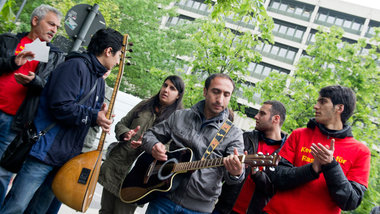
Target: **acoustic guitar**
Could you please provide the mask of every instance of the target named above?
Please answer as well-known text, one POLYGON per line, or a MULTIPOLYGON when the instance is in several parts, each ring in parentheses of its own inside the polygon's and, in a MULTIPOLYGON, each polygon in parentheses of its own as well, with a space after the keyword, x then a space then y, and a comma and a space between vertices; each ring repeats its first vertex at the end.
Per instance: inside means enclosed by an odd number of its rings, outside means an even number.
MULTIPOLYGON (((52 185, 52 189, 58 200, 70 207, 78 211, 85 212, 88 208, 92 200, 94 192, 98 179, 102 158, 102 151, 106 135, 106 132, 103 131, 98 145, 97 150, 84 153, 72 158, 61 167, 55 176, 52 185)), ((126 50, 133 52, 127 49, 128 43, 128 34, 125 34, 123 39, 122 54, 119 65, 119 70, 108 109, 106 116, 109 119, 111 119, 112 112, 123 73, 126 54, 126 50)))
MULTIPOLYGON (((124 180, 120 190, 120 197, 123 202, 128 203, 144 204, 164 193, 175 189, 183 178, 193 171, 199 169, 223 166, 223 158, 201 160, 199 161, 191 161, 193 157, 193 151, 189 148, 182 148, 174 151, 168 152, 167 151, 168 161, 157 161, 150 154, 143 152, 145 153, 140 154, 133 164, 131 169, 124 180)), ((276 154, 271 155, 255 154, 251 154, 247 155, 240 155, 239 160, 243 163, 247 164, 252 167, 261 166, 273 167, 277 165, 280 159, 280 156, 276 154)))

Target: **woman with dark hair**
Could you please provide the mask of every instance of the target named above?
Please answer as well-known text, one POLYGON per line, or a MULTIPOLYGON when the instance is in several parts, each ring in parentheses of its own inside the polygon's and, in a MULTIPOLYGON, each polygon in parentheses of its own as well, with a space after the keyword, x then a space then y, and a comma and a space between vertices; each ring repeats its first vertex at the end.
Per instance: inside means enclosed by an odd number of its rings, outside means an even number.
POLYGON ((183 80, 178 76, 173 75, 166 78, 159 92, 154 96, 137 104, 130 112, 117 123, 115 129, 116 137, 120 142, 114 147, 110 151, 107 158, 102 165, 101 168, 98 182, 103 185, 103 193, 102 193, 100 214, 124 214, 133 213, 138 205, 124 203, 120 200, 119 193, 121 184, 132 164, 139 154, 143 151, 140 147, 143 133, 154 125, 166 119, 175 111, 183 108, 182 101, 185 86, 183 80))

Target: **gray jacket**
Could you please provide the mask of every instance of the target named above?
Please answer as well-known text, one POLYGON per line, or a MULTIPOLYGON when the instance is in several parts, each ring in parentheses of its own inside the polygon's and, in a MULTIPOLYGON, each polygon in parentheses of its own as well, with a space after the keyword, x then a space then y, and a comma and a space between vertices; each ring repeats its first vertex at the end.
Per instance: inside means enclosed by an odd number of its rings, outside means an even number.
MULTIPOLYGON (((209 120, 204 120, 203 112, 205 101, 203 100, 196 104, 191 109, 179 110, 174 113, 166 120, 156 125, 147 131, 143 138, 143 149, 150 154, 153 146, 158 142, 167 143, 172 139, 170 146, 170 151, 180 148, 187 147, 192 149, 194 160, 200 160, 212 139, 213 139, 220 127, 228 117, 228 108, 217 116, 209 120)), ((238 179, 232 178, 224 167, 195 170, 188 178, 182 181, 178 188, 168 194, 167 197, 174 202, 188 209, 202 212, 211 213, 214 207, 216 201, 221 192, 222 182, 223 176, 227 183, 240 183, 244 178, 244 172, 238 179)), ((244 146, 242 132, 238 127, 232 126, 229 132, 224 138, 222 142, 218 145, 209 157, 209 159, 213 159, 223 157, 233 153, 233 149, 237 148, 239 154, 243 154, 244 146)))

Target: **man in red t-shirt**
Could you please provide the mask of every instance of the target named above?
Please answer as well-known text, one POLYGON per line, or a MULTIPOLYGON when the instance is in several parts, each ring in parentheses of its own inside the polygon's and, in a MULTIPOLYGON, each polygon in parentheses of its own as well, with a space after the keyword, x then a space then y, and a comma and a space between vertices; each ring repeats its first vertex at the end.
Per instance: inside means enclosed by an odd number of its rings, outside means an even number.
MULTIPOLYGON (((261 169, 256 168, 252 169, 248 167, 245 174, 246 176, 245 181, 239 184, 229 185, 225 183, 223 185, 222 192, 220 196, 213 212, 215 214, 224 213, 222 214, 233 213, 251 213, 255 214, 262 213, 263 208, 273 194, 274 194, 271 182, 265 172, 261 169)), ((255 130, 243 133, 245 149, 249 154, 255 154, 260 152, 264 154, 271 154, 278 151, 286 139, 286 135, 280 131, 286 116, 286 110, 283 104, 277 101, 266 101, 261 107, 259 111, 255 116, 256 123, 255 130)))
MULTIPOLYGON (((47 5, 41 5, 33 11, 31 18, 31 32, 15 34, 7 33, 0 35, 0 157, 17 134, 24 129, 25 125, 33 120, 34 115, 37 108, 39 96, 44 86, 51 71, 55 69, 58 64, 64 61, 64 53, 57 48, 50 45, 49 43, 56 33, 60 25, 62 14, 56 9, 47 5), (31 59, 35 57, 34 53, 27 51, 22 52, 26 44, 32 43, 37 38, 46 42, 50 47, 48 63, 39 62, 31 59)), ((0 206, 2 203, 12 174, 0 166, 0 206)))
POLYGON ((311 214, 337 214, 344 210, 354 210, 359 206, 368 185, 370 165, 370 150, 362 143, 354 139, 350 127, 345 122, 352 116, 356 103, 356 98, 354 93, 351 89, 337 85, 338 86, 328 86, 320 90, 317 102, 314 106, 315 112, 315 117, 309 121, 307 127, 294 130, 282 148, 280 154, 282 158, 273 177, 273 182, 278 191, 264 209, 265 213, 274 214, 283 213, 302 214, 306 213, 311 214))

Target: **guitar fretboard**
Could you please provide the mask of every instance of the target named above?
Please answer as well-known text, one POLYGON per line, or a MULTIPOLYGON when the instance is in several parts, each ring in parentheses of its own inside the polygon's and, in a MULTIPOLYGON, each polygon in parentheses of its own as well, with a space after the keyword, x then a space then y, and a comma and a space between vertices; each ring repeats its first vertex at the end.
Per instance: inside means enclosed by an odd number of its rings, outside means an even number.
MULTIPOLYGON (((215 167, 224 166, 223 161, 224 158, 219 158, 215 159, 210 159, 195 161, 191 162, 187 162, 179 163, 175 164, 175 166, 173 170, 173 172, 178 172, 189 171, 206 168, 210 168, 215 167)), ((244 159, 244 155, 240 155, 239 158, 240 161, 243 162, 242 160, 244 159)))

